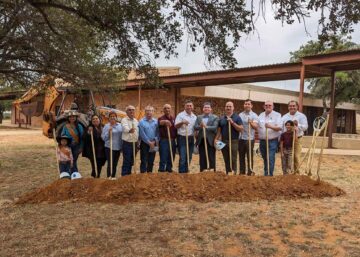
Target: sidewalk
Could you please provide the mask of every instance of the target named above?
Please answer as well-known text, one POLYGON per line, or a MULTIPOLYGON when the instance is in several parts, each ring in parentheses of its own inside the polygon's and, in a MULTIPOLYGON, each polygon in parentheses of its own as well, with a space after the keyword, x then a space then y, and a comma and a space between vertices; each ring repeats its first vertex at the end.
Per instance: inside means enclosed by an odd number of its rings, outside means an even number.
MULTIPOLYGON (((360 150, 356 150, 340 149, 324 149, 323 152, 324 155, 339 155, 356 156, 360 156, 360 150)), ((303 148, 302 151, 302 153, 306 153, 308 150, 308 148, 303 148)), ((315 149, 315 153, 320 153, 320 149, 315 149)))

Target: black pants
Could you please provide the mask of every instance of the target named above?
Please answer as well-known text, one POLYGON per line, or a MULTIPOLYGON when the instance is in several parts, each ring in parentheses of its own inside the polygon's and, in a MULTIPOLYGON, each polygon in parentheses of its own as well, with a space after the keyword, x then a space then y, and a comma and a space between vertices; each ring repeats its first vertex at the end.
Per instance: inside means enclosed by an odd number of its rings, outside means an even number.
POLYGON ((95 166, 93 158, 90 158, 91 168, 92 169, 91 176, 95 178, 95 177, 99 178, 100 177, 102 168, 106 161, 106 159, 104 158, 96 158, 97 170, 95 173, 95 166))
POLYGON ((113 169, 111 172, 110 161, 110 148, 105 147, 105 151, 107 162, 107 177, 116 177, 116 173, 118 161, 120 156, 120 150, 112 150, 112 161, 113 169))
POLYGON ((156 153, 157 152, 150 152, 150 146, 144 142, 142 141, 141 140, 140 149, 140 159, 141 157, 140 172, 143 173, 148 172, 152 172, 153 170, 154 161, 156 153))
POLYGON ((216 168, 216 149, 212 146, 210 145, 208 139, 207 142, 207 146, 209 162, 209 167, 207 167, 207 162, 206 158, 205 145, 204 140, 201 140, 201 141, 198 146, 199 148, 199 156, 200 172, 201 172, 206 169, 213 169, 215 172, 216 168))
POLYGON ((222 148, 221 152, 222 152, 225 164, 226 171, 227 175, 228 173, 234 171, 236 174, 237 170, 237 161, 238 143, 238 139, 232 139, 231 142, 231 149, 230 151, 229 148, 229 141, 227 140, 223 140, 223 141, 226 145, 222 148), (231 150, 231 162, 232 162, 230 166, 230 152, 231 150))
POLYGON ((251 146, 250 150, 251 154, 251 166, 249 163, 250 160, 249 155, 249 141, 247 140, 240 139, 239 141, 238 152, 239 150, 240 169, 240 174, 245 174, 246 170, 246 166, 247 168, 247 175, 251 175, 251 174, 253 170, 253 157, 254 159, 253 150, 255 141, 253 140, 251 140, 251 146), (245 162, 245 161, 245 156, 247 160, 247 162, 245 162))

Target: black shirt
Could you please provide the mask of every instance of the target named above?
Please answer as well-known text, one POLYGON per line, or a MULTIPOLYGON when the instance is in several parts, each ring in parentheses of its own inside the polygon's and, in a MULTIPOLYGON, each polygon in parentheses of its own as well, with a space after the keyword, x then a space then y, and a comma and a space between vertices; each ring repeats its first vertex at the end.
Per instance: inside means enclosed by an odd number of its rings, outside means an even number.
MULTIPOLYGON (((226 115, 222 115, 219 121, 219 126, 221 129, 222 140, 228 140, 229 138, 229 126, 228 128, 229 123, 226 115)), ((242 120, 238 114, 234 113, 231 116, 231 118, 235 123, 239 125, 243 125, 243 124, 242 120)), ((239 133, 235 128, 234 126, 230 125, 231 127, 231 139, 238 139, 239 137, 239 133)))

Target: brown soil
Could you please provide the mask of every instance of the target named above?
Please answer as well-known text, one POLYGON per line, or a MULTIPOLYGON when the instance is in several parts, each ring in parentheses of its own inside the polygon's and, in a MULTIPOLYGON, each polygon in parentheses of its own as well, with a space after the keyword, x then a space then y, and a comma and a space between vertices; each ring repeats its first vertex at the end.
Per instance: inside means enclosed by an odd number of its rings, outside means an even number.
POLYGON ((209 173, 191 174, 140 174, 123 177, 115 181, 111 181, 104 179, 92 179, 88 178, 75 180, 58 180, 49 185, 26 194, 18 199, 17 203, 21 204, 28 203, 39 203, 43 202, 54 203, 63 201, 100 202, 123 204, 134 202, 159 201, 180 201, 191 200, 201 202, 209 202, 214 200, 225 202, 230 201, 243 202, 259 200, 293 199, 302 198, 309 198, 313 197, 318 198, 339 196, 345 194, 344 191, 328 183, 324 182, 319 183, 306 176, 297 176, 293 175, 269 177, 257 176, 253 177, 241 176, 227 176, 222 173, 209 173))

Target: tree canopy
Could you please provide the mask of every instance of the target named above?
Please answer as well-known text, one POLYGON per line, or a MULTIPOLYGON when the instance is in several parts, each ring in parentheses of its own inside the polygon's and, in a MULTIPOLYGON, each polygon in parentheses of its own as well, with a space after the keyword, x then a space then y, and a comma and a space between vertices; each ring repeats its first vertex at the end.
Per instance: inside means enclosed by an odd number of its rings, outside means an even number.
MULTIPOLYGON (((5 86, 21 85, 30 86, 32 82, 37 81, 45 76, 60 77, 75 84, 99 84, 113 81, 119 78, 124 78, 130 69, 135 69, 152 79, 156 78, 157 73, 152 58, 158 58, 162 53, 166 58, 177 57, 177 45, 183 40, 187 40, 190 49, 194 51, 199 47, 204 48, 207 62, 220 64, 224 67, 236 67, 236 61, 233 54, 243 36, 247 35, 256 29, 255 21, 258 16, 264 14, 264 6, 268 1, 239 0, 235 1, 219 0, 109 0, 105 1, 85 0, 0 0, 0 80, 5 86)), ((313 12, 320 11, 319 28, 321 41, 326 41, 330 35, 341 33, 351 33, 359 20, 360 1, 326 0, 271 0, 275 19, 280 19, 284 23, 291 24, 297 20, 301 22, 313 12)))
MULTIPOLYGON (((360 48, 360 45, 350 41, 349 37, 333 36, 327 45, 317 41, 309 41, 298 50, 290 53, 291 56, 290 61, 295 62, 299 61, 303 56, 312 55, 323 53, 327 53, 360 48)), ((344 102, 351 102, 360 104, 360 71, 350 71, 346 72, 336 72, 335 89, 335 105, 344 102)), ((328 108, 331 95, 331 78, 327 77, 322 78, 310 79, 308 88, 310 89, 311 94, 318 98, 322 98, 324 108, 328 108)))

